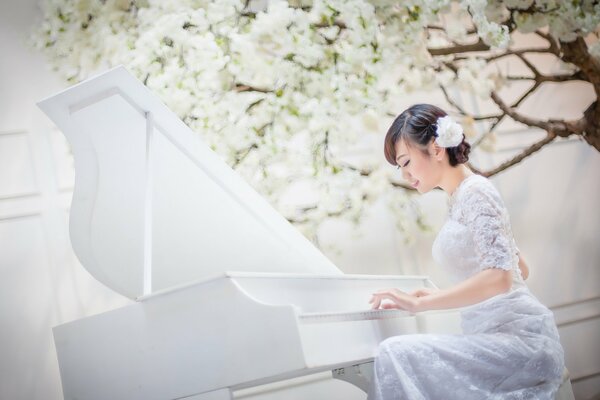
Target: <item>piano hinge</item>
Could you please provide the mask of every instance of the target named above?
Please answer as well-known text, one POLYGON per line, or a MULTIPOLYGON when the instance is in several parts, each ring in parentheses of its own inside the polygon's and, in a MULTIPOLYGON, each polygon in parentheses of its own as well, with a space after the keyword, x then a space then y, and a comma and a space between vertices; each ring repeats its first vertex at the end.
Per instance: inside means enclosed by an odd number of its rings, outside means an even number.
POLYGON ((356 386, 366 393, 368 393, 373 380, 373 372, 374 362, 365 362, 367 363, 355 364, 350 366, 338 368, 332 370, 332 376, 334 379, 343 380, 356 386))

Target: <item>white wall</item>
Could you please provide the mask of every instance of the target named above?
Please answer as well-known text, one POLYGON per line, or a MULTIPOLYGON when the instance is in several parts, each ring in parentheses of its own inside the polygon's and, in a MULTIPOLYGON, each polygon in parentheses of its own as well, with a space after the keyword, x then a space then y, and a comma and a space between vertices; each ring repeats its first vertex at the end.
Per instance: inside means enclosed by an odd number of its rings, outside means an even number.
MULTIPOLYGON (((62 323, 122 306, 130 302, 94 280, 79 264, 72 252, 68 237, 68 213, 73 179, 72 160, 62 136, 35 106, 35 102, 65 86, 48 71, 41 56, 30 53, 23 42, 38 13, 35 0, 0 3, 0 130, 0 373, 0 399, 62 399, 58 367, 51 328, 62 323)), ((600 231, 598 206, 600 200, 600 154, 581 142, 568 142, 546 148, 520 165, 493 179, 508 206, 516 240, 531 269, 530 287, 542 302, 554 309, 565 351, 577 399, 587 399, 600 392, 600 249, 598 242, 600 231)), ((340 252, 327 251, 327 255, 346 273, 402 274, 426 273, 443 286, 448 280, 433 264, 430 253, 434 235, 419 234, 415 247, 404 247, 382 204, 377 204, 361 229, 362 237, 356 237, 344 224, 331 222, 322 229, 323 245, 335 243, 340 252)), ((351 385, 329 379, 327 372, 310 377, 238 392, 238 398, 285 399, 325 398, 364 399, 364 395, 351 385)), ((560 110, 580 110, 590 96, 582 87, 574 87, 566 94, 549 87, 527 105, 540 116, 550 117, 560 110)), ((443 224, 446 213, 446 195, 440 192, 432 192, 415 199, 426 211, 429 222, 437 229, 443 224)), ((508 150, 492 158, 485 154, 473 153, 475 164, 497 163, 512 152, 508 150)), ((533 133, 514 132, 506 135, 515 146, 530 141, 533 133)), ((429 95, 414 94, 406 105, 431 99, 429 95)))

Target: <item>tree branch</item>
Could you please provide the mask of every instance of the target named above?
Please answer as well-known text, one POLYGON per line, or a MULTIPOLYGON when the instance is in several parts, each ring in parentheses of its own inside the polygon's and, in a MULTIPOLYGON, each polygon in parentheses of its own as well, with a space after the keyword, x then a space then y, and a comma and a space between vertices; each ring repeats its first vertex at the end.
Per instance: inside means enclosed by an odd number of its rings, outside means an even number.
POLYGON ((525 58, 523 54, 516 54, 519 59, 521 59, 522 62, 526 64, 527 67, 531 70, 534 75, 536 79, 541 76, 540 72, 538 70, 530 61, 525 58))
POLYGON ((332 22, 334 23, 319 22, 321 23, 312 24, 313 27, 316 28, 322 28, 334 26, 337 26, 342 30, 347 28, 346 24, 344 22, 337 20, 336 20, 332 22))
POLYGON ((521 103, 524 100, 539 87, 540 83, 537 79, 526 93, 525 93, 515 102, 511 105, 511 108, 517 108, 521 103))
MULTIPOLYGON (((531 48, 516 50, 508 50, 502 53, 487 57, 482 58, 487 62, 494 61, 507 56, 518 55, 522 55, 528 53, 548 53, 553 54, 548 46, 548 48, 531 48)), ((462 57, 459 59, 464 59, 468 57, 462 57)))
POLYGON ((500 123, 506 115, 506 113, 501 113, 503 114, 500 114, 496 121, 491 125, 487 132, 480 136, 472 145, 472 147, 476 147, 480 145, 480 144, 487 136, 491 134, 494 130, 500 123))
POLYGON ((551 131, 549 130, 555 131, 561 128, 552 126, 551 123, 544 121, 524 116, 512 109, 503 102, 494 90, 493 92, 492 90, 491 95, 492 100, 496 103, 501 110, 515 120, 529 126, 533 126, 538 127, 544 130, 551 131))
POLYGON ((557 135, 552 132, 548 132, 546 136, 541 140, 537 142, 525 149, 522 153, 503 163, 496 168, 481 174, 487 177, 490 177, 497 174, 502 171, 518 163, 535 152, 539 151, 542 147, 551 142, 555 139, 557 135))
POLYGON ((246 92, 248 91, 266 93, 270 93, 274 92, 272 90, 259 88, 254 87, 247 85, 239 84, 235 84, 234 89, 237 92, 246 92))
POLYGON ((244 160, 252 151, 253 150, 258 148, 258 144, 254 143, 247 148, 236 152, 236 158, 232 166, 232 168, 233 168, 237 167, 240 163, 244 161, 244 160))
POLYGON ((532 80, 536 79, 534 77, 522 76, 506 76, 508 77, 504 77, 508 80, 516 81, 519 80, 532 80))
POLYGON ((508 80, 515 80, 513 81, 522 80, 535 80, 540 83, 545 82, 558 82, 577 81, 575 80, 583 81, 587 81, 581 72, 582 71, 578 71, 572 74, 547 75, 541 74, 538 78, 522 76, 510 76, 504 77, 508 80))
POLYGON ((474 116, 470 113, 466 111, 453 100, 449 95, 444 87, 440 84, 439 86, 449 104, 450 104, 459 111, 460 114, 464 116, 468 116, 472 118, 477 121, 482 120, 492 119, 496 119, 502 116, 502 114, 491 115, 485 116, 474 116))
POLYGON ((476 43, 472 44, 462 45, 455 46, 442 48, 429 48, 427 49, 432 56, 437 56, 457 54, 462 53, 471 52, 486 51, 491 48, 480 39, 476 43))
POLYGON ((536 30, 535 33, 539 36, 547 40, 549 44, 548 51, 552 53, 558 57, 560 57, 560 53, 559 46, 555 39, 549 34, 543 32, 539 30, 536 30))
POLYGON ((545 121, 525 116, 519 113, 515 110, 505 104, 493 90, 491 96, 492 100, 508 115, 514 120, 522 123, 528 126, 532 126, 540 128, 556 136, 566 137, 574 134, 579 135, 583 135, 587 122, 586 117, 573 121, 557 120, 552 119, 545 121))
POLYGON ((469 114, 460 106, 454 101, 452 100, 444 87, 440 84, 439 86, 449 104, 450 104, 458 110, 461 114, 465 116, 469 114))

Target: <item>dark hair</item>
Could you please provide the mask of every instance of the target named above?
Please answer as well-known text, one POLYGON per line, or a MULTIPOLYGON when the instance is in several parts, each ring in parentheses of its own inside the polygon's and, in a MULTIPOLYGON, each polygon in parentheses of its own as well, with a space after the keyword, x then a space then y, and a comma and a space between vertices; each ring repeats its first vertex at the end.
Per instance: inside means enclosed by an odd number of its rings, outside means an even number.
MULTIPOLYGON (((445 116, 448 114, 440 108, 430 104, 415 104, 401 113, 394 121, 390 127, 386 135, 384 145, 384 153, 387 161, 393 165, 397 165, 396 158, 395 144, 400 140, 403 139, 407 145, 414 144, 425 154, 427 154, 426 148, 429 143, 437 137, 436 128, 437 119, 445 116)), ((450 165, 454 167, 459 164, 467 162, 471 146, 465 139, 463 134, 463 140, 458 146, 446 148, 449 158, 450 165)))

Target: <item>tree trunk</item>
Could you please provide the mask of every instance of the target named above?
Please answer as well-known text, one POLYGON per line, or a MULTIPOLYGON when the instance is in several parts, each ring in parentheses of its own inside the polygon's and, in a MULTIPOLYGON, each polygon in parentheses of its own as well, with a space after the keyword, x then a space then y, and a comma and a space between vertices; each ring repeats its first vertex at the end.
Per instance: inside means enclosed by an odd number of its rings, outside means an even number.
POLYGON ((593 103, 592 103, 584 113, 584 116, 586 121, 586 125, 583 133, 583 137, 588 143, 599 151, 600 151, 600 117, 598 111, 598 105, 600 104, 597 100, 593 103))

